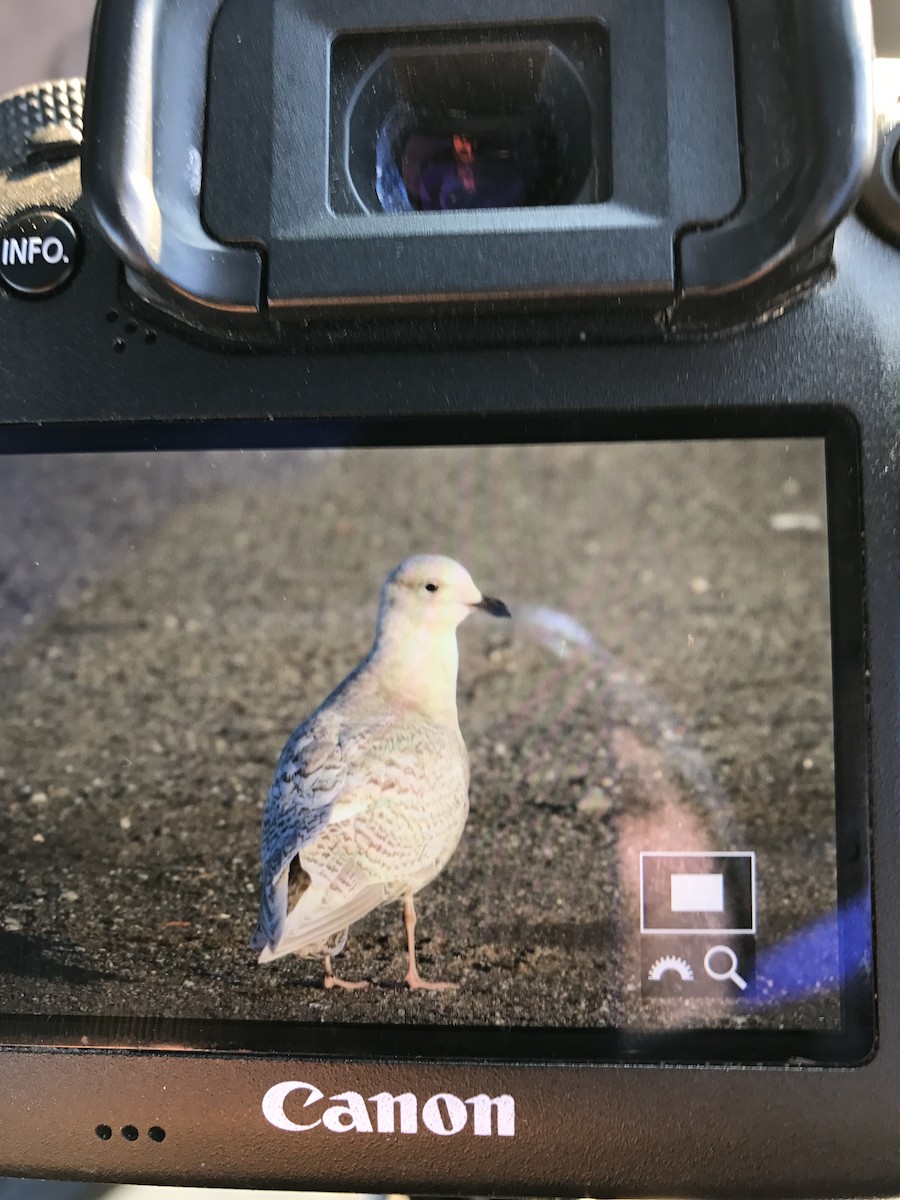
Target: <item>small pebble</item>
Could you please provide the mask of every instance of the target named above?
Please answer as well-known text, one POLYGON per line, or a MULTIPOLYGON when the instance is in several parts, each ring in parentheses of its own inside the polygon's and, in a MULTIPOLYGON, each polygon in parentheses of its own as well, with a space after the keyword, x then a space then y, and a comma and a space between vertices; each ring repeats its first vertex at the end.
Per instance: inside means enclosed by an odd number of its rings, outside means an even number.
POLYGON ((612 798, 600 787, 592 787, 579 800, 576 807, 579 813, 600 816, 608 815, 613 806, 612 798))

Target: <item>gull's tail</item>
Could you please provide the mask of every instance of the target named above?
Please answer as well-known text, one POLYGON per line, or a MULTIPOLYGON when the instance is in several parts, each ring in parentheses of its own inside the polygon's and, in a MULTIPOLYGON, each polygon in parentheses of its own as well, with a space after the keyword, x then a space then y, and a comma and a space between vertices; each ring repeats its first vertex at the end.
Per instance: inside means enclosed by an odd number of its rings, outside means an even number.
POLYGON ((308 888, 296 906, 288 913, 276 942, 269 944, 262 930, 258 930, 251 942, 252 949, 259 951, 258 963, 266 963, 289 954, 309 957, 339 953, 345 943, 347 929, 382 903, 386 897, 382 884, 371 883, 350 897, 325 895, 314 886, 308 888))

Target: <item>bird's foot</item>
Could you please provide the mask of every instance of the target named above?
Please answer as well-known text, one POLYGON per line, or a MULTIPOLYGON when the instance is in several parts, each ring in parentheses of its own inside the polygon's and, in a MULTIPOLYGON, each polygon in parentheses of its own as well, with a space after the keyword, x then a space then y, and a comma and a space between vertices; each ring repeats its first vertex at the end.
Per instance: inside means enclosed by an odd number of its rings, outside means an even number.
POLYGON ((451 982, 434 982, 426 981, 421 978, 416 970, 410 969, 405 976, 405 981, 410 990, 445 991, 450 991, 457 990, 459 985, 451 982))
POLYGON ((368 981, 348 981, 333 975, 325 974, 323 981, 323 987, 327 990, 338 988, 350 991, 363 990, 370 986, 368 981))
POLYGON ((323 988, 329 990, 336 987, 348 991, 362 990, 369 986, 367 981, 352 982, 336 977, 333 966, 331 953, 324 955, 323 964, 324 969, 323 988))

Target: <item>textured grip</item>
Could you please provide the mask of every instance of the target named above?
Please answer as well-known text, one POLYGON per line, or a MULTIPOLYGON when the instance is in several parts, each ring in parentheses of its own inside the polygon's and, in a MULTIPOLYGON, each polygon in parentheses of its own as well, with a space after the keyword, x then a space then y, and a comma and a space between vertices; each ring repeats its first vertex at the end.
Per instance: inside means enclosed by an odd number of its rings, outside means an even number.
POLYGON ((49 137, 55 143, 69 142, 74 146, 80 146, 83 130, 84 80, 79 78, 46 82, 25 88, 0 99, 0 170, 26 166, 36 138, 49 137))

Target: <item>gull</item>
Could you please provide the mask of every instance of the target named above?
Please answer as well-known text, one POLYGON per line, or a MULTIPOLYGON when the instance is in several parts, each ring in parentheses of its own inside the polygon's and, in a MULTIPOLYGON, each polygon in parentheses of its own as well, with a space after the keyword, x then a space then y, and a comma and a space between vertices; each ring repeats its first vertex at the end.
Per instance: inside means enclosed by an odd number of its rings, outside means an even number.
POLYGON ((422 980, 416 963, 414 896, 442 871, 460 842, 469 811, 469 765, 457 714, 458 626, 474 612, 509 618, 504 602, 482 594, 463 565, 439 554, 407 558, 389 574, 382 586, 374 642, 368 655, 292 734, 282 753, 267 800, 262 823, 262 860, 259 926, 250 943, 262 964, 290 954, 324 958, 324 988, 360 989, 368 983, 343 980, 335 974, 331 958, 343 951, 351 925, 383 904, 402 900, 408 955, 406 983, 410 989, 444 990, 455 985, 422 980))

